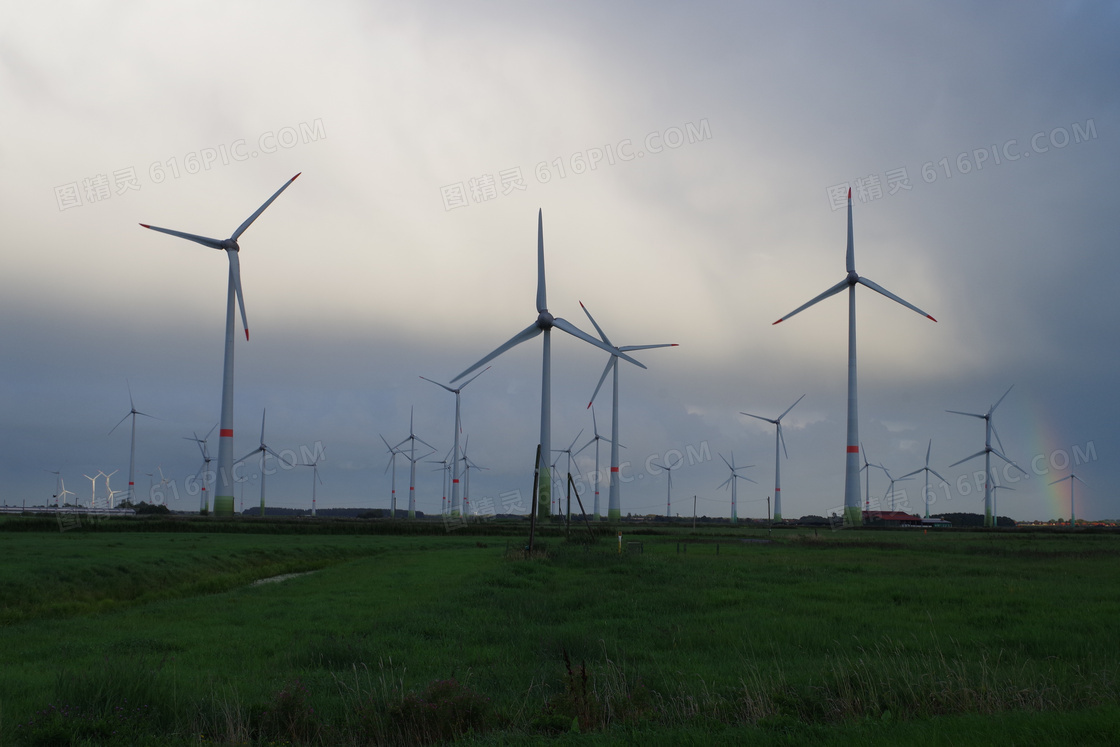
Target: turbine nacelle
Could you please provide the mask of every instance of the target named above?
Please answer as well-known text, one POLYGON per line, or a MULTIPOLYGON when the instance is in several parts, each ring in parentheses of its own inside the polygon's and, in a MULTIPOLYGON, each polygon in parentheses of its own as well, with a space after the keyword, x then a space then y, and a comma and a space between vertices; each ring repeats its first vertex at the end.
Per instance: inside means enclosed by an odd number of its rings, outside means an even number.
POLYGON ((537 321, 537 326, 542 330, 546 331, 551 329, 554 325, 555 317, 545 309, 540 312, 537 321))

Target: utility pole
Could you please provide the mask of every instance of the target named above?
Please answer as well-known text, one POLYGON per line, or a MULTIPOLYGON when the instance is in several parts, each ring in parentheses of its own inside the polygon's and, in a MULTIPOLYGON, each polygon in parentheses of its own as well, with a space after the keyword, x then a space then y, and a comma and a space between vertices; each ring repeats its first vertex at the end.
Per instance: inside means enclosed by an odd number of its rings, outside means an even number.
POLYGON ((768 537, 770 537, 772 533, 771 513, 770 502, 771 498, 768 494, 767 499, 767 508, 768 530, 768 537))
POLYGON ((694 516, 693 527, 694 531, 696 528, 696 520, 697 516, 696 505, 697 497, 698 496, 694 495, 694 516))

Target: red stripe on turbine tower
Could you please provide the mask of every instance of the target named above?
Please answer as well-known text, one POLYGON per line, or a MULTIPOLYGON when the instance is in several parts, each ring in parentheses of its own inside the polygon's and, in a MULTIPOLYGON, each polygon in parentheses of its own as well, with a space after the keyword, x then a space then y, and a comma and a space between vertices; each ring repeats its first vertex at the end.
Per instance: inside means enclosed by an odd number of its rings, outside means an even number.
POLYGON ((617 467, 611 467, 611 472, 617 473, 618 471, 619 473, 619 468, 617 467))
POLYGON ((851 445, 847 446, 847 453, 859 453, 859 449, 858 445, 851 445))
POLYGON ((233 429, 220 429, 220 438, 233 438, 233 429))

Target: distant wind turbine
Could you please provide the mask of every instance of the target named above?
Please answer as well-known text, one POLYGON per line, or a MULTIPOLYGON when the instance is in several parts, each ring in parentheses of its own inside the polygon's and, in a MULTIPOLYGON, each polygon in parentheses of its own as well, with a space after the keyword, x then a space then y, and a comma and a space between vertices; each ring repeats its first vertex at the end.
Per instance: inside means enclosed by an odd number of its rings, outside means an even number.
POLYGON ((194 441, 200 449, 203 463, 200 468, 201 484, 200 515, 207 515, 209 512, 209 497, 207 491, 207 486, 210 474, 209 463, 213 460, 208 450, 207 441, 217 424, 207 432, 206 437, 199 439, 196 432, 192 433, 192 437, 183 437, 185 440, 194 441))
POLYGON ((56 497, 56 506, 62 505, 66 505, 66 495, 77 495, 73 492, 69 491, 65 488, 64 479, 60 478, 61 486, 61 490, 56 497))
POLYGON ((300 174, 298 172, 236 229, 230 238, 222 240, 157 227, 140 223, 142 227, 192 241, 214 249, 226 251, 229 262, 222 395, 219 438, 217 491, 214 500, 215 516, 233 516, 235 505, 232 470, 233 457, 234 332, 235 298, 240 311, 247 342, 249 335, 241 282, 238 239, 260 215, 300 174))
POLYGON ((741 414, 768 422, 776 426, 775 449, 775 481, 773 515, 774 521, 782 521, 782 516, 779 443, 788 460, 788 453, 785 446, 781 423, 782 419, 804 398, 804 394, 785 411, 775 419, 771 419, 758 415, 742 412, 741 414))
POLYGON ((312 484, 313 488, 311 517, 316 517, 316 500, 317 496, 316 487, 317 484, 323 484, 321 479, 318 474, 317 467, 318 463, 322 460, 322 455, 316 455, 315 460, 310 463, 300 463, 299 466, 311 467, 313 470, 313 475, 312 484))
POLYGON ((863 461, 863 465, 860 469, 861 472, 866 471, 865 482, 865 494, 864 511, 869 511, 870 507, 869 498, 870 498, 869 487, 870 468, 873 467, 885 471, 885 468, 881 465, 868 462, 866 451, 861 443, 861 454, 863 461))
POLYGON ((885 502, 888 495, 889 494, 891 501, 891 512, 895 511, 895 498, 894 487, 897 482, 906 481, 912 479, 911 477, 906 477, 894 478, 886 468, 882 468, 890 482, 887 492, 884 493, 883 501, 885 502))
POLYGON ((644 365, 589 335, 563 319, 552 315, 547 309, 543 233, 543 211, 538 211, 538 266, 536 304, 538 315, 532 324, 452 379, 452 384, 512 348, 543 333, 542 380, 540 431, 540 443, 542 459, 538 481, 538 516, 543 519, 548 518, 551 502, 551 472, 548 466, 551 452, 551 347, 550 332, 555 327, 606 351, 616 354, 645 369, 644 365))
POLYGON ((593 419, 593 437, 582 447, 575 452, 576 456, 594 443, 595 447, 594 497, 593 518, 594 521, 600 521, 602 517, 600 511, 600 502, 599 500, 602 477, 600 470, 599 453, 599 447, 598 442, 605 439, 609 443, 613 443, 611 439, 607 439, 599 434, 598 435, 594 407, 591 408, 593 419))
MULTIPOLYGON (((566 449, 552 449, 553 453, 560 455, 567 455, 567 474, 571 475, 573 449, 580 436, 582 435, 583 429, 581 429, 571 443, 566 449)), ((551 466, 555 468, 562 456, 558 456, 551 466)), ((557 513, 564 513, 564 509, 560 508, 557 513)), ((568 508, 570 513, 570 504, 568 508)), ((565 485, 567 484, 565 480, 565 485)))
POLYGON ((811 306, 844 290, 848 289, 849 311, 848 354, 848 402, 844 502, 844 522, 846 526, 860 526, 862 522, 859 495, 859 452, 856 337, 856 285, 863 285, 936 322, 932 316, 865 277, 858 275, 855 269, 851 193, 849 188, 848 199, 848 219, 846 261, 847 276, 840 282, 773 323, 777 324, 788 319, 811 306))
POLYGON ((403 452, 399 451, 396 447, 390 445, 383 435, 379 434, 379 436, 385 444, 390 454, 390 458, 385 471, 392 470, 391 481, 391 491, 390 518, 396 518, 396 502, 395 479, 395 460, 398 455, 403 455, 403 452))
POLYGON ((136 503, 134 486, 135 468, 136 424, 136 416, 140 415, 158 420, 153 415, 138 411, 135 407, 131 392, 130 385, 126 378, 126 387, 128 388, 130 403, 130 411, 110 430, 108 435, 115 431, 117 427, 130 417, 132 418, 131 431, 128 491, 116 491, 119 492, 127 492, 127 500, 136 503))
POLYGON ((732 451, 730 462, 720 453, 721 458, 730 470, 730 475, 726 481, 718 487, 723 488, 730 485, 731 493, 731 524, 737 524, 737 480, 742 479, 757 484, 755 481, 744 475, 738 474, 738 470, 750 468, 754 465, 736 467, 734 464, 734 455, 732 451))
POLYGON ((1075 474, 1071 473, 1071 474, 1058 480, 1053 481, 1048 485, 1053 485, 1068 480, 1070 481, 1070 523, 1072 527, 1076 522, 1075 515, 1074 491, 1074 482, 1081 482, 1084 486, 1085 482, 1075 474))
POLYGON ((470 473, 471 469, 487 470, 490 468, 480 466, 470 459, 467 453, 469 444, 469 434, 463 448, 463 456, 460 458, 463 463, 463 471, 465 475, 464 492, 464 514, 468 513, 470 506, 470 473))
POLYGON ((416 510, 415 485, 416 463, 427 456, 416 457, 415 452, 415 443, 418 441, 434 451, 437 449, 415 435, 414 430, 414 413, 412 408, 410 408, 410 435, 397 444, 395 448, 398 448, 407 442, 410 443, 409 452, 407 456, 410 462, 410 484, 408 518, 414 519, 416 510))
POLYGON ((618 359, 622 358, 642 367, 647 367, 624 354, 631 351, 667 347, 676 347, 676 343, 669 344, 635 345, 617 347, 613 345, 582 302, 581 306, 604 343, 612 354, 590 399, 588 408, 590 408, 609 372, 613 371, 612 416, 611 457, 611 467, 609 489, 608 520, 617 521, 621 519, 619 443, 619 386, 618 359))
POLYGON ((455 389, 427 377, 420 376, 420 378, 436 385, 455 395, 455 424, 453 442, 453 453, 452 458, 453 469, 451 493, 451 506, 450 515, 457 518, 460 514, 460 470, 459 466, 460 456, 459 440, 462 429, 460 411, 460 396, 462 389, 491 367, 487 367, 455 389))
POLYGON ((684 461, 683 457, 677 464, 670 466, 660 464, 652 461, 650 465, 663 469, 667 472, 668 479, 667 484, 667 517, 672 518, 671 509, 671 495, 672 481, 671 474, 672 470, 676 469, 682 466, 684 461))
POLYGON ((932 443, 932 439, 930 439, 927 449, 927 453, 924 467, 906 474, 903 478, 911 477, 921 472, 925 472, 925 484, 923 493, 925 510, 924 514, 924 518, 929 518, 929 476, 930 472, 944 482, 949 482, 929 466, 932 443))
POLYGON ((261 474, 260 516, 265 516, 266 496, 265 488, 266 478, 266 458, 270 454, 284 464, 289 466, 293 466, 289 461, 266 445, 264 438, 266 410, 262 410, 262 424, 260 441, 259 446, 252 451, 234 462, 235 465, 244 461, 253 455, 260 454, 261 474))
POLYGON ((1000 458, 1026 475, 1026 471, 1020 467, 991 445, 991 440, 993 433, 1001 449, 1004 448, 992 421, 992 417, 995 411, 1013 387, 1010 388, 983 414, 949 410, 947 412, 978 418, 985 421, 985 449, 949 465, 953 467, 983 455, 985 459, 985 485, 984 500, 985 514, 984 527, 995 527, 993 513, 992 490, 993 482, 991 468, 991 454, 995 454, 1000 458))
POLYGON ((99 471, 97 475, 92 477, 88 475, 83 476, 91 480, 91 499, 90 508, 92 509, 96 507, 96 483, 98 479, 104 475, 103 471, 99 471))

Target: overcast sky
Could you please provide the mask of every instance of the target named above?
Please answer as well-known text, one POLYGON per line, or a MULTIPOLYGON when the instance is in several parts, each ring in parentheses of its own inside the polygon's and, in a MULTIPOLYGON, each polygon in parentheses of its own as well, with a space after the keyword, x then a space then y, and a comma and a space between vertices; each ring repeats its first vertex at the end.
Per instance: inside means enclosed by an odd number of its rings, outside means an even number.
MULTIPOLYGON (((484 3, 182 3, 14 4, 0 12, 0 216, 3 226, 0 501, 39 503, 55 491, 54 469, 87 502, 92 474, 115 470, 114 489, 128 483, 129 424, 107 433, 129 410, 128 380, 137 408, 158 418, 138 421, 137 488, 142 498, 159 466, 178 491, 171 508, 192 508, 198 448, 183 437, 207 432, 219 419, 227 263, 218 251, 139 228, 141 222, 224 239, 295 172, 300 177, 239 240, 251 342, 236 343, 235 455, 256 447, 263 407, 273 449, 323 453, 319 506, 388 507, 390 486, 385 445, 406 438, 413 407, 416 433, 444 453, 451 449, 454 397, 418 377, 447 381, 535 319, 536 216, 543 209, 550 311, 593 333, 582 300, 617 345, 674 342, 680 347, 637 354, 649 370, 622 364, 623 513, 665 512, 666 476, 646 461, 685 457, 673 476, 673 513, 730 514, 722 455, 754 466, 739 492, 740 516, 764 516, 773 485, 773 428, 739 411, 775 416, 804 394, 786 421, 785 516, 838 512, 843 503, 847 306, 841 294, 774 328, 772 322, 843 278, 846 217, 839 195, 852 186, 857 271, 934 315, 936 324, 862 287, 858 296, 860 433, 869 457, 898 475, 921 467, 931 438, 937 511, 982 511, 982 460, 947 466, 983 448, 983 422, 944 411, 983 412, 1014 384, 994 417, 1005 453, 1031 475, 1000 471, 999 513, 1023 520, 1069 517, 1069 485, 1046 486, 1075 470, 1079 518, 1120 518, 1116 388, 1117 166, 1120 161, 1120 4, 1099 2, 871 4, 484 3)), ((527 495, 539 428, 540 340, 507 352, 463 394, 464 435, 470 435, 473 504, 501 510, 507 490, 527 495)), ((592 435, 588 401, 606 359, 599 350, 561 333, 553 335, 553 447, 592 435)), ((268 478, 269 504, 310 507, 311 470, 293 468, 268 478)), ((438 464, 418 464, 418 509, 438 513, 442 491, 438 464)), ((899 507, 920 508, 921 480, 900 484, 899 507)), ((608 388, 595 403, 601 433, 610 433, 608 388)), ((257 467, 246 470, 245 506, 259 501, 257 467)), ((405 505, 408 469, 398 462, 397 491, 405 505)), ((888 488, 877 471, 870 479, 873 500, 888 488)), ((582 471, 594 469, 593 448, 578 457, 582 471)))

